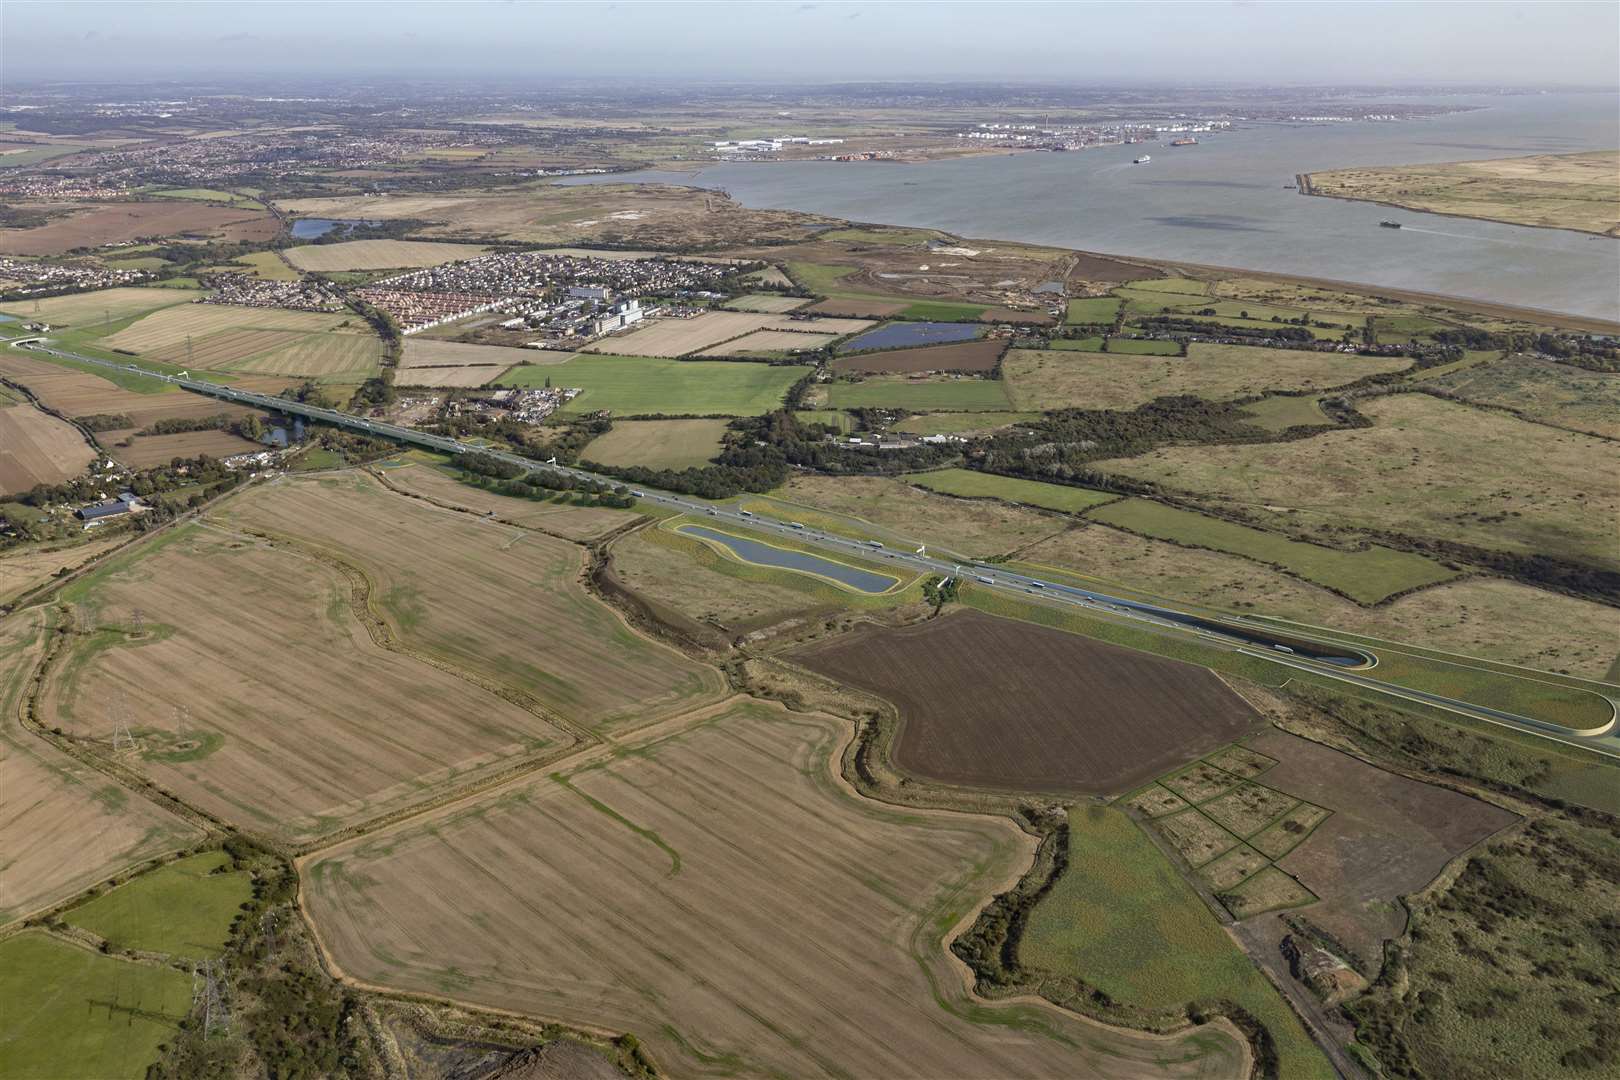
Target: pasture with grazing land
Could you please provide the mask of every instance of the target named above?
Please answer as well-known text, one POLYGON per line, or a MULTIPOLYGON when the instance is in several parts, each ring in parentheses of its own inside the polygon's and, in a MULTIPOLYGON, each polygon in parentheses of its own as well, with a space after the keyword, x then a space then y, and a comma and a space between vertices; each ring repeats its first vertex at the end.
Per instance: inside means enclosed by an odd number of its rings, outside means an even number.
POLYGON ((1273 390, 1311 390, 1347 384, 1370 374, 1402 370, 1410 361, 1399 357, 1364 357, 1333 352, 1316 352, 1194 342, 1187 357, 1128 355, 1122 350, 1098 353, 1069 350, 1012 350, 1003 362, 1004 381, 1015 409, 1047 409, 1070 407, 1093 409, 1132 409, 1163 395, 1190 394, 1213 400, 1247 397, 1273 390))
POLYGON ((367 475, 344 476, 284 483, 231 502, 227 516, 234 523, 289 536, 355 563, 374 583, 373 603, 404 643, 500 684, 518 689, 575 723, 603 730, 641 725, 715 697, 723 685, 717 673, 630 631, 613 611, 590 596, 579 583, 585 553, 575 544, 398 496, 367 475))
POLYGON ((66 592, 80 624, 97 628, 78 639, 55 670, 42 707, 46 719, 78 737, 102 740, 112 735, 106 703, 118 687, 140 750, 128 763, 159 785, 228 820, 282 837, 306 839, 421 799, 436 788, 465 782, 542 751, 562 751, 573 738, 543 718, 444 670, 376 645, 351 610, 351 585, 334 569, 306 555, 217 528, 191 526, 114 558, 66 592), (143 611, 143 630, 134 632, 132 611, 143 611))
POLYGON ((1430 386, 1469 401, 1515 409, 1532 420, 1620 440, 1620 374, 1594 372, 1570 365, 1524 355, 1513 355, 1494 361, 1470 366, 1425 383, 1430 386))
POLYGON ((21 493, 41 484, 53 485, 78 477, 96 459, 97 453, 79 430, 72 425, 27 403, 9 404, 0 398, 0 495, 21 493))
POLYGON ((968 611, 901 629, 863 628, 788 654, 795 662, 828 677, 868 691, 893 703, 902 719, 893 752, 896 766, 926 780, 1003 790, 1094 794, 1122 791, 1173 764, 1235 738, 1258 721, 1254 711, 1207 670, 1102 643, 1074 634, 968 611))
POLYGON ((687 361, 656 358, 581 354, 561 364, 521 365, 510 370, 496 382, 499 386, 540 387, 549 379, 553 386, 584 390, 560 411, 565 415, 607 410, 617 415, 691 414, 758 415, 779 407, 788 389, 810 369, 802 366, 724 361, 687 361))
POLYGON ((1031 912, 1017 951, 1022 964, 1037 971, 1083 980, 1118 1003, 1162 1014, 1178 1014, 1190 1003, 1220 1000, 1235 1003, 1262 1023, 1277 1045, 1279 1077, 1331 1079, 1335 1074, 1282 998, 1222 928, 1199 897, 1149 839, 1123 812, 1109 806, 1076 806, 1069 811, 1069 868, 1031 912))
POLYGON ((0 874, 0 927, 66 898, 88 886, 149 859, 174 851, 201 838, 201 831, 21 728, 18 716, 26 681, 41 658, 44 615, 37 607, 9 617, 0 629, 0 768, 5 796, 0 805, 0 850, 5 852, 4 872, 0 874))
POLYGON ((1077 513, 1117 499, 1118 495, 1076 487, 1002 476, 968 469, 952 468, 908 475, 903 480, 942 494, 968 498, 994 498, 1062 512, 1077 513))
POLYGON ((1457 572, 1421 555, 1372 545, 1362 550, 1344 550, 1307 543, 1145 499, 1128 498, 1090 512, 1089 518, 1115 527, 1188 546, 1210 548, 1266 562, 1338 591, 1364 604, 1374 604, 1391 595, 1455 578, 1457 572))
POLYGON ((1620 513, 1620 469, 1597 466, 1615 460, 1612 443, 1417 394, 1400 394, 1357 403, 1374 426, 1326 433, 1309 439, 1259 445, 1164 448, 1133 458, 1095 462, 1092 468, 1156 482, 1218 505, 1224 501, 1262 515, 1307 526, 1346 525, 1405 532, 1514 552, 1550 555, 1606 568, 1620 568, 1612 524, 1620 513))
POLYGON ((1442 583, 1370 609, 1264 564, 1221 552, 1185 547, 1096 525, 1057 534, 1020 552, 1021 564, 1029 568, 1056 567, 1083 574, 1133 593, 1232 612, 1252 612, 1399 641, 1421 641, 1433 648, 1601 678, 1615 659, 1620 632, 1620 610, 1496 578, 1474 577, 1442 583), (1563 629, 1551 638, 1540 629, 1551 624, 1563 629))
POLYGON ((914 411, 1008 411, 1010 407, 1003 381, 969 377, 941 377, 919 378, 895 376, 875 376, 851 383, 839 381, 825 387, 828 406, 836 409, 875 408, 901 408, 914 411))
POLYGON ((306 864, 307 902, 316 930, 344 973, 391 988, 436 994, 587 1026, 635 1032, 664 1070, 678 1075, 1119 1076, 1150 1069, 1160 1076, 1203 1076, 1240 1069, 1243 1051, 1222 1027, 1169 1038, 1100 1027, 1041 1004, 981 1004, 966 994, 961 968, 941 943, 1003 881, 1029 863, 1031 841, 1004 819, 910 810, 900 813, 854 795, 837 780, 831 760, 847 735, 846 724, 759 703, 739 703, 633 752, 509 788, 314 857, 306 864), (502 888, 468 888, 493 874, 502 888))
POLYGON ((203 961, 222 954, 234 917, 254 892, 250 873, 231 869, 232 859, 222 851, 209 851, 181 859, 140 875, 114 889, 68 910, 61 918, 69 925, 84 929, 122 948, 167 954, 174 957, 203 961))
POLYGON ((92 1076, 106 1080, 142 1080, 159 1055, 159 1046, 174 1036, 192 1003, 192 977, 174 968, 119 959, 31 930, 0 941, 0 1001, 29 1004, 0 1011, 0 1074, 15 1080, 57 1080, 69 1076, 92 1076))
POLYGON ((480 245, 383 239, 371 239, 295 247, 286 250, 285 256, 297 269, 316 272, 332 272, 430 267, 449 262, 470 259, 485 253, 489 249, 480 245))
POLYGON ((719 453, 722 437, 728 428, 725 420, 690 419, 686 420, 620 421, 608 432, 592 440, 581 452, 581 459, 611 466, 640 466, 677 471, 704 466, 719 453))

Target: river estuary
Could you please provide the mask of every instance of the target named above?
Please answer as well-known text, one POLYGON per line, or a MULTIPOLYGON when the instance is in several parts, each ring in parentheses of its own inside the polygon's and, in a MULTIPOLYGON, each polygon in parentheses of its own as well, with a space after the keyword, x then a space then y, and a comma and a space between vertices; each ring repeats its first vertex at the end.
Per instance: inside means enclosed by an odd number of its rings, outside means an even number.
POLYGON ((1312 125, 1253 124, 1182 148, 1145 144, 1060 153, 997 155, 921 164, 805 162, 715 164, 692 173, 651 171, 579 179, 583 182, 657 181, 720 188, 747 206, 813 212, 860 221, 943 229, 965 237, 1028 241, 1092 251, 1326 278, 1620 320, 1620 240, 1581 233, 1492 223, 1299 194, 1288 188, 1297 173, 1355 166, 1422 163, 1620 147, 1620 98, 1592 93, 1461 97, 1449 100, 1485 108, 1422 120, 1312 125), (1383 217, 1402 222, 1401 230, 1379 228, 1383 217), (1132 165, 1145 152, 1152 163, 1132 165))

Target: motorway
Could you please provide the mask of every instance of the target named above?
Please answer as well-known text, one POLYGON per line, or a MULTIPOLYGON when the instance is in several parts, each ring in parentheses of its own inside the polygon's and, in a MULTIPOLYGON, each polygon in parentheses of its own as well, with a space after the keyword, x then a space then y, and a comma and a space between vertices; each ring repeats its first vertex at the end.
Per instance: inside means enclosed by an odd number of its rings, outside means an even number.
MULTIPOLYGON (((992 566, 929 555, 924 548, 907 550, 817 531, 796 523, 761 517, 744 510, 655 490, 636 490, 637 497, 655 506, 790 539, 809 548, 857 556, 868 562, 893 562, 900 568, 961 578, 972 586, 1019 595, 1021 599, 1086 610, 1094 616, 1200 642, 1287 667, 1619 758, 1620 745, 1613 713, 1603 727, 1581 732, 1510 712, 1384 682, 1361 672, 1376 669, 1374 655, 1351 647, 1273 635, 1251 626, 1217 621, 1159 605, 1140 602, 992 566)), ((531 470, 618 484, 615 479, 366 418, 178 375, 157 374, 137 366, 66 352, 36 338, 12 341, 13 347, 50 354, 70 361, 139 374, 215 398, 308 419, 449 454, 478 453, 531 470)))

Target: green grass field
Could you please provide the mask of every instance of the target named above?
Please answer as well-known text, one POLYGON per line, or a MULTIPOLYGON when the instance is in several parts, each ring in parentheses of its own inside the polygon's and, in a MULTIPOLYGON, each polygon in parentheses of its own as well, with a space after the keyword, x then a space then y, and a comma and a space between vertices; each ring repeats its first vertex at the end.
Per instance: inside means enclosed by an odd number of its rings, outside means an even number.
POLYGON ((758 415, 779 407, 788 389, 809 370, 802 366, 778 366, 740 362, 699 361, 583 354, 558 365, 520 365, 509 370, 495 385, 514 387, 539 387, 549 378, 555 387, 578 387, 584 391, 561 410, 566 414, 581 414, 606 409, 618 415, 678 414, 758 415))
POLYGON ((937 321, 976 321, 990 308, 986 305, 945 301, 919 301, 907 305, 899 314, 904 318, 937 321))
POLYGON ((1001 381, 971 378, 925 380, 873 377, 855 383, 837 382, 827 386, 828 405, 837 409, 872 407, 904 408, 911 411, 1009 411, 1010 405, 1001 381))
POLYGON ((226 870, 232 861, 224 852, 212 851, 182 859, 144 874, 67 912, 63 921, 96 934, 121 947, 193 959, 208 959, 221 955, 238 907, 252 895, 250 874, 226 870))
POLYGON ((818 423, 834 427, 841 433, 848 433, 854 430, 854 419, 850 414, 836 410, 801 410, 794 413, 796 419, 801 423, 818 423))
POLYGON ((227 204, 234 206, 256 205, 253 200, 234 193, 216 189, 198 188, 185 188, 181 189, 151 190, 148 194, 162 198, 188 200, 227 204))
POLYGON ((1370 604, 1398 592, 1454 578, 1457 573, 1421 555, 1378 547, 1352 552, 1314 545, 1144 499, 1125 499, 1087 514, 1090 519, 1158 539, 1240 555, 1276 566, 1370 604))
POLYGON ((625 421, 617 422, 610 431, 592 440, 580 453, 583 459, 611 466, 639 466, 677 470, 702 467, 718 454, 727 423, 723 420, 685 419, 681 420, 625 421))
POLYGON ((1200 280, 1182 277, 1167 277, 1165 278, 1136 280, 1130 283, 1129 288, 1151 292, 1160 292, 1203 296, 1208 294, 1208 283, 1200 280))
POLYGON ((994 498, 1064 512, 1078 513, 1118 498, 1113 494, 1081 488, 990 474, 973 470, 954 468, 902 476, 903 480, 935 492, 962 497, 994 498))
POLYGON ((191 1006, 191 978, 176 969, 119 960, 30 931, 0 941, 0 1025, 0 1075, 12 1080, 60 1080, 65 1077, 94 1077, 100 1080, 140 1080, 158 1056, 158 1047, 172 1036, 191 1006))
POLYGON ((985 431, 1016 424, 1031 422, 1039 418, 1040 414, 1031 412, 999 412, 985 411, 962 413, 939 412, 909 416, 893 426, 894 431, 919 435, 950 434, 967 434, 985 431))
MULTIPOLYGON (((1178 356, 1181 351, 1180 345, 1172 341, 1113 337, 1108 339, 1106 351, 1111 354, 1178 356)), ((1052 348, 1082 351, 1103 351, 1101 339, 1089 338, 1085 339, 1056 339, 1051 344, 1052 348), (1094 348, 1087 348, 1093 342, 1097 343, 1094 348)))
POLYGON ((1332 423, 1319 407, 1317 398, 1310 396, 1273 396, 1243 406, 1243 411, 1255 425, 1274 432, 1280 432, 1295 426, 1327 425, 1332 423))
POLYGON ((1025 966, 1084 979, 1116 1000, 1156 1011, 1174 1012, 1190 1002, 1231 1001, 1262 1022, 1276 1041, 1280 1076, 1290 1079, 1335 1075, 1283 1000, 1223 930, 1196 894, 1123 811, 1090 805, 1070 811, 1070 869, 1032 912, 1018 951, 1025 966))
POLYGON ((1113 323, 1122 304, 1120 299, 1112 297, 1069 299, 1066 309, 1065 323, 1072 324, 1113 323))

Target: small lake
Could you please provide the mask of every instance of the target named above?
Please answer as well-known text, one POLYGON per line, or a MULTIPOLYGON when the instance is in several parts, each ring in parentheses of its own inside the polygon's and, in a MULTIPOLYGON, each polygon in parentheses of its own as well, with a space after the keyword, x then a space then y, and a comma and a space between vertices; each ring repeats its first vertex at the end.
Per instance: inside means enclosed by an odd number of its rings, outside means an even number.
POLYGON ((958 323, 916 322, 896 322, 877 328, 852 339, 839 348, 840 353, 868 350, 943 344, 975 339, 983 332, 983 327, 958 323))
POLYGON ((863 593, 880 594, 897 584, 898 578, 868 571, 803 552, 781 548, 721 532, 698 525, 682 525, 676 531, 724 546, 739 558, 748 563, 793 571, 831 579, 863 593))
POLYGON ((345 233, 351 232, 358 227, 378 226, 382 222, 359 219, 341 219, 305 218, 294 221, 291 228, 291 236, 296 239, 314 239, 322 237, 337 229, 345 233))

